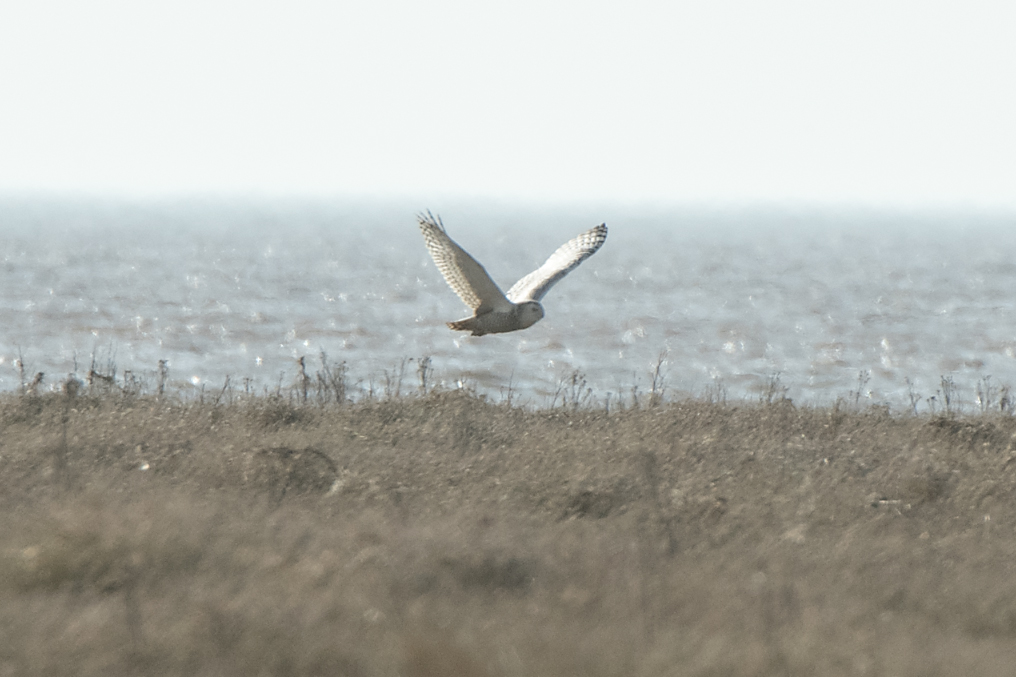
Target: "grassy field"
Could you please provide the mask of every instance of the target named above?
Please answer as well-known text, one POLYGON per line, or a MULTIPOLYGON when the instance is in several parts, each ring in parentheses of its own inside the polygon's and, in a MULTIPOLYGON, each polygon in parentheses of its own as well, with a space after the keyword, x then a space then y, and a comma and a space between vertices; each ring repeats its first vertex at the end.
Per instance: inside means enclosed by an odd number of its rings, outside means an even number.
POLYGON ((855 406, 804 408, 778 397, 751 404, 688 400, 625 408, 569 406, 531 411, 459 391, 316 404, 313 397, 208 397, 196 402, 114 389, 98 396, 82 386, 79 393, 0 395, 0 675, 333 675, 366 676, 933 675, 1011 675, 1016 665, 1016 418, 1001 414, 914 416, 855 406))

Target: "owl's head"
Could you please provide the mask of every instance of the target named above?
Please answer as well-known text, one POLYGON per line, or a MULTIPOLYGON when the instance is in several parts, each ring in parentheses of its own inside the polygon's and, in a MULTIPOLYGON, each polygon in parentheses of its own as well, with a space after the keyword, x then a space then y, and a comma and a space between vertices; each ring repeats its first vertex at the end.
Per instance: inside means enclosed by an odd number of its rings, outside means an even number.
POLYGON ((526 301, 519 304, 517 310, 520 325, 520 329, 528 328, 544 317, 544 311, 541 304, 536 301, 526 301))

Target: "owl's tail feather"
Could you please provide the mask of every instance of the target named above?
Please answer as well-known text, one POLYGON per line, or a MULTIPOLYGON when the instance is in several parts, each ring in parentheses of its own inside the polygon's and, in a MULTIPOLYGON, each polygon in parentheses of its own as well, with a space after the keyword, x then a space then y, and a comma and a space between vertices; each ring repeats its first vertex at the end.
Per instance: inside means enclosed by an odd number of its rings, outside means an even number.
POLYGON ((452 322, 448 322, 447 325, 450 329, 458 331, 470 331, 475 336, 483 335, 484 333, 478 325, 476 321, 477 317, 470 317, 464 319, 452 322))

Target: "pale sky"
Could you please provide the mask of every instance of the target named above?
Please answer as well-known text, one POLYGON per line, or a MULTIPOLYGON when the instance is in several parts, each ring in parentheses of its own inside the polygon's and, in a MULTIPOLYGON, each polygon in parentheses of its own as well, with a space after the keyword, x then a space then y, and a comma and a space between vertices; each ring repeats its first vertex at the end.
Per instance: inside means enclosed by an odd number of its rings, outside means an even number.
POLYGON ((502 199, 696 202, 781 201, 914 205, 951 204, 1016 209, 1016 2, 891 1, 513 2, 227 2, 41 1, 0 4, 0 192, 138 196, 222 193, 239 195, 473 197, 502 199))

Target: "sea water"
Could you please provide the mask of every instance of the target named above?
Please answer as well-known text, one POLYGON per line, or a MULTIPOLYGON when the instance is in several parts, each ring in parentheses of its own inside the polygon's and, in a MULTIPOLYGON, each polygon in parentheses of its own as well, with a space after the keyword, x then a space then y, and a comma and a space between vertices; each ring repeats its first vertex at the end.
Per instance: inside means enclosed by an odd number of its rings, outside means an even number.
POLYGON ((418 388, 422 358, 429 358, 431 385, 468 388, 540 407, 581 395, 590 403, 631 400, 657 387, 669 398, 693 395, 750 400, 778 396, 816 405, 843 399, 925 410, 942 404, 943 380, 970 407, 998 403, 1005 386, 1016 385, 1016 219, 1011 215, 962 212, 700 207, 649 208, 641 205, 521 207, 498 204, 450 204, 439 210, 450 235, 479 260, 503 290, 537 266, 562 242, 605 220, 611 230, 603 248, 554 287, 543 300, 546 317, 527 331, 478 337, 450 331, 444 323, 470 314, 442 279, 425 248, 413 212, 431 206, 376 202, 162 201, 155 202, 10 200, 0 202, 0 390, 13 390, 42 371, 42 389, 57 388, 71 373, 84 380, 91 368, 154 383, 160 360, 167 364, 170 384, 186 392, 230 384, 260 391, 291 387, 303 356, 308 371, 345 362, 354 395, 401 384, 403 393, 418 388), (978 387, 995 402, 977 402, 978 387))

